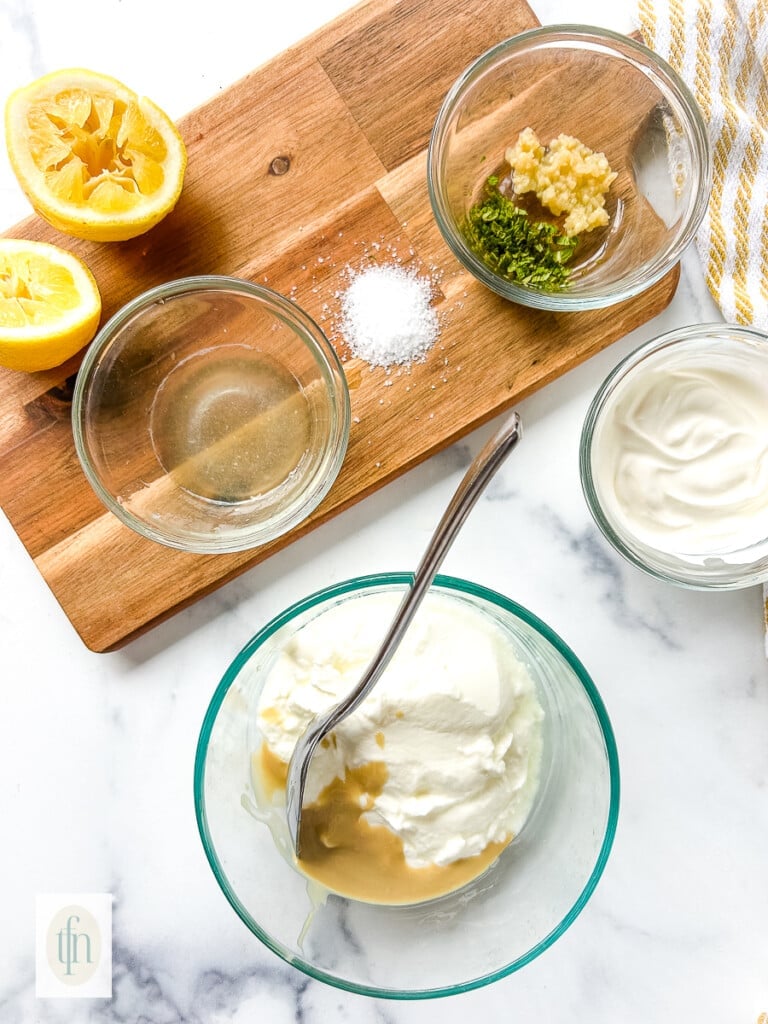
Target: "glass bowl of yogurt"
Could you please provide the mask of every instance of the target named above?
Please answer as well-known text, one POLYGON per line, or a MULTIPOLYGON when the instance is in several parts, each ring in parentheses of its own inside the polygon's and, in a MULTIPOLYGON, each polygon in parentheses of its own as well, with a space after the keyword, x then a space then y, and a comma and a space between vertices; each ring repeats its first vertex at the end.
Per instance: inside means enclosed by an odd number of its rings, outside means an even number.
POLYGON ((198 828, 209 863, 228 901, 250 930, 275 953, 310 976, 345 990, 378 997, 423 998, 448 995, 485 985, 518 970, 548 948, 569 927, 594 891, 611 849, 618 815, 619 781, 617 753, 609 719, 595 686, 576 656, 546 624, 504 596, 464 580, 439 575, 386 673, 360 708, 327 737, 311 764, 302 819, 302 860, 294 859, 285 821, 285 773, 293 746, 311 717, 337 701, 375 652, 411 576, 396 572, 353 579, 309 596, 273 619, 237 655, 218 686, 204 720, 197 748, 194 783, 198 828))
POLYGON ((609 542, 629 561, 659 579, 698 589, 737 589, 768 580, 768 336, 744 327, 715 323, 681 328, 649 341, 625 358, 602 383, 587 413, 580 443, 580 467, 583 490, 592 515, 609 542))

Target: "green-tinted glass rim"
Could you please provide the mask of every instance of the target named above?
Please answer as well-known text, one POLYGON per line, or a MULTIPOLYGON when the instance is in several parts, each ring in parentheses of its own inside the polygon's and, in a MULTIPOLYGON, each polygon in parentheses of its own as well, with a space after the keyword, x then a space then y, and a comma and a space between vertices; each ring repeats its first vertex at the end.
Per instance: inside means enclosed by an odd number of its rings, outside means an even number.
POLYGON ((349 579, 316 592, 290 606, 264 626, 241 650, 227 669, 213 696, 204 718, 196 751, 194 770, 194 797, 197 825, 206 856, 216 879, 230 904, 246 926, 271 950, 287 963, 299 969, 312 978, 349 992, 379 998, 398 1000, 418 1000, 456 995, 486 986, 517 971, 549 948, 569 927, 584 907, 600 879, 613 844, 618 818, 620 787, 618 757, 614 735, 607 712, 599 693, 583 665, 566 643, 548 626, 532 612, 501 594, 478 584, 451 576, 437 575, 434 586, 480 598, 513 614, 531 627, 550 643, 573 669, 594 709, 604 740, 609 768, 610 798, 604 838, 594 867, 581 893, 561 922, 528 952, 505 967, 478 978, 448 986, 419 990, 386 989, 357 983, 330 974, 306 962, 282 947, 255 921, 233 891, 216 855, 209 831, 204 802, 204 778, 207 749, 214 723, 229 688, 254 651, 290 620, 326 601, 355 591, 384 586, 412 584, 412 573, 396 572, 373 574, 349 579))

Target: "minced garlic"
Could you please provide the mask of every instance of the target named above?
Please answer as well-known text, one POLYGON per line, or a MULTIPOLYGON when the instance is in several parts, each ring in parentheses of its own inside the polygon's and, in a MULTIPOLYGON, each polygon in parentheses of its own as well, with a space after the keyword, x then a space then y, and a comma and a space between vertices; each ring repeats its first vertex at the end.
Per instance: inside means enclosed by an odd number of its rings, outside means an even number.
POLYGON ((567 235, 574 236, 608 224, 609 216, 605 208, 605 195, 616 177, 603 153, 594 151, 572 136, 561 134, 545 148, 532 128, 528 127, 519 135, 516 144, 505 151, 505 158, 513 170, 513 189, 519 194, 534 192, 541 203, 555 215, 568 213, 562 228, 567 235))

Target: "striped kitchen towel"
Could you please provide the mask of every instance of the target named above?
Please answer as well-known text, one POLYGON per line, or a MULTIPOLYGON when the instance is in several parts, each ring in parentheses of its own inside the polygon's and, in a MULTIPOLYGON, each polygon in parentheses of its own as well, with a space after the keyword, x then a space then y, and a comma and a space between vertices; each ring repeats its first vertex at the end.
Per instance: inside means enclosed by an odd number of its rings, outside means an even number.
MULTIPOLYGON (((637 0, 637 21, 646 44, 670 63, 694 93, 708 127, 713 150, 713 186, 709 206, 695 240, 708 287, 727 322, 746 324, 768 333, 768 0, 637 0)), ((765 654, 768 658, 768 583, 763 588, 765 654)))
POLYGON ((713 190, 708 210, 697 235, 696 242, 708 286, 727 322, 746 324, 768 332, 768 0, 637 0, 637 20, 646 44, 670 63, 693 92, 708 125, 714 158, 713 190))

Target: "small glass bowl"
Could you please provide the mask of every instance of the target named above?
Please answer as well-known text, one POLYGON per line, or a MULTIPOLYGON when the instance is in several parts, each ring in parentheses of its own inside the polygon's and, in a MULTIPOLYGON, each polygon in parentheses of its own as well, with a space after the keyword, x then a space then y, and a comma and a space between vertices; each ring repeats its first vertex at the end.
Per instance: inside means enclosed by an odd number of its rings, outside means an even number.
POLYGON ((632 39, 601 28, 563 24, 532 30, 503 41, 478 58, 451 87, 437 116, 429 145, 427 174, 430 199, 437 224, 454 255, 473 276, 504 298, 538 309, 573 311, 608 306, 643 292, 669 271, 693 238, 707 208, 711 184, 711 151, 706 127, 693 96, 672 68, 650 49, 632 39), (470 247, 461 229, 469 208, 480 198, 489 175, 510 173, 503 155, 526 127, 532 127, 544 145, 562 133, 574 136, 595 151, 604 152, 617 176, 605 200, 611 224, 583 235, 571 264, 571 275, 562 289, 549 291, 508 280, 496 273, 470 247))
MULTIPOLYGON (((647 528, 637 529, 622 515, 610 475, 617 472, 619 449, 608 450, 606 426, 611 424, 610 413, 618 401, 631 402, 635 422, 644 419, 664 432, 664 451, 675 466, 681 466, 680 455, 674 452, 683 428, 669 417, 675 405, 667 389, 658 404, 649 405, 650 399, 629 390, 651 374, 668 374, 674 366, 696 375, 698 367, 740 368, 742 374, 759 382, 768 380, 768 336, 748 328, 715 322, 673 330, 642 345, 620 362, 601 385, 587 412, 580 441, 580 472, 583 491, 591 514, 605 537, 623 557, 656 578, 693 589, 731 590, 751 586, 768 580, 768 508, 764 509, 765 530, 745 546, 724 545, 718 550, 708 543, 706 550, 693 550, 677 541, 682 550, 671 550, 672 545, 650 544, 647 528)), ((702 510, 709 520, 722 509, 723 522, 734 510, 718 492, 718 482, 707 468, 707 493, 702 496, 702 510)), ((682 469, 676 468, 673 475, 655 481, 649 494, 668 494, 668 509, 682 496, 672 486, 682 469)), ((714 428, 698 417, 699 443, 707 457, 725 428, 714 428)), ((698 398, 689 387, 686 402, 714 408, 704 392, 698 398)), ((678 516, 692 514, 688 505, 677 504, 678 516)))
POLYGON ((397 999, 445 996, 484 986, 525 966, 554 943, 583 909, 600 878, 613 843, 619 804, 619 774, 615 741, 603 703, 591 679, 574 654, 548 626, 525 609, 498 593, 456 578, 438 576, 434 585, 439 594, 468 605, 500 626, 532 676, 544 714, 541 777, 534 805, 519 835, 481 876, 453 893, 420 904, 390 906, 361 902, 330 893, 323 902, 317 883, 310 883, 280 852, 266 823, 259 819, 251 777, 251 758, 259 743, 255 714, 262 688, 276 656, 306 622, 331 607, 366 592, 403 591, 413 580, 407 573, 388 573, 352 579, 307 597, 273 619, 239 652, 220 682, 203 721, 195 760, 194 797, 199 831, 210 866, 229 903, 251 931, 282 959, 320 981, 360 994, 397 999))
POLYGON ((201 276, 177 280, 149 290, 124 306, 105 324, 89 348, 77 377, 73 400, 72 421, 75 447, 87 479, 103 503, 125 524, 144 537, 187 552, 220 553, 248 550, 273 540, 305 519, 329 490, 343 462, 350 429, 349 393, 340 360, 318 326, 297 305, 268 288, 231 276, 201 276))

